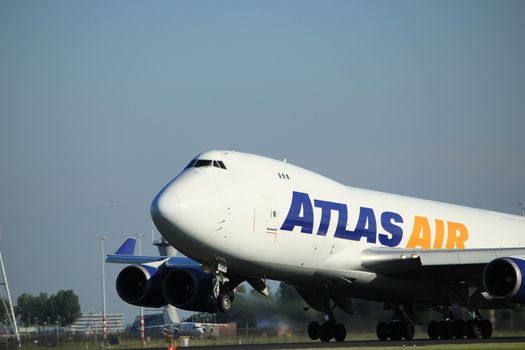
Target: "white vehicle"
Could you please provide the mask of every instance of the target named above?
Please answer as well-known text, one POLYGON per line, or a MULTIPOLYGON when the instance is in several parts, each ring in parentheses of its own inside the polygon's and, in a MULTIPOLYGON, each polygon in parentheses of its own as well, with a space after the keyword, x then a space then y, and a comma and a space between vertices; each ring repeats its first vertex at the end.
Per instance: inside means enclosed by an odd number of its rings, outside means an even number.
POLYGON ((411 339, 414 335, 414 323, 420 323, 417 310, 429 308, 442 312, 443 318, 428 323, 429 338, 491 337, 492 324, 480 314, 479 309, 516 308, 525 301, 525 218, 518 216, 349 187, 286 162, 238 152, 210 151, 199 155, 156 195, 151 206, 151 217, 165 239, 190 259, 162 257, 139 257, 133 255, 134 239, 128 239, 116 254, 108 257, 109 262, 132 263, 118 275, 117 290, 122 299, 133 305, 158 306, 170 304, 178 308, 195 311, 226 312, 231 308, 236 285, 246 281, 263 294, 267 294, 266 279, 283 281, 294 286, 307 304, 324 314, 324 322, 311 321, 307 332, 312 339, 344 341, 346 328, 336 321, 332 311, 335 306, 352 313, 352 297, 384 302, 393 312, 392 321, 378 323, 377 334, 380 339, 411 339), (451 311, 451 304, 469 309, 469 320, 463 320, 451 311))

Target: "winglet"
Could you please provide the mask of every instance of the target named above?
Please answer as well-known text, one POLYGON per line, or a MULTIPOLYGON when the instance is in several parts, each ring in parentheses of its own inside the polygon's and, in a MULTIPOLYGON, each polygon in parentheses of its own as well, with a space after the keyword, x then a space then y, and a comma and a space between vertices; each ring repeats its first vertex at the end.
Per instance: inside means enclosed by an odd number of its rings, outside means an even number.
POLYGON ((135 246, 136 242, 136 238, 130 238, 127 238, 117 251, 116 250, 115 255, 134 255, 135 246))

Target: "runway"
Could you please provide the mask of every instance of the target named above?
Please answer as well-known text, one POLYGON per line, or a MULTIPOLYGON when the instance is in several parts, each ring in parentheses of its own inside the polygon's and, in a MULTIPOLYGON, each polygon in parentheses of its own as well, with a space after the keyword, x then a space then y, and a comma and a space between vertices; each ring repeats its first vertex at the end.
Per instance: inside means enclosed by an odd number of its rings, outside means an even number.
MULTIPOLYGON (((368 340, 359 341, 333 342, 326 343, 320 342, 281 343, 265 344, 246 344, 224 345, 196 346, 189 346, 194 350, 237 350, 246 349, 253 350, 286 349, 295 349, 340 348, 363 348, 386 347, 420 347, 432 345, 459 344, 493 344, 516 343, 525 342, 525 337, 495 337, 488 339, 473 339, 451 340, 441 340, 419 339, 408 341, 390 341, 368 340)), ((166 350, 166 348, 150 348, 150 350, 166 350)))

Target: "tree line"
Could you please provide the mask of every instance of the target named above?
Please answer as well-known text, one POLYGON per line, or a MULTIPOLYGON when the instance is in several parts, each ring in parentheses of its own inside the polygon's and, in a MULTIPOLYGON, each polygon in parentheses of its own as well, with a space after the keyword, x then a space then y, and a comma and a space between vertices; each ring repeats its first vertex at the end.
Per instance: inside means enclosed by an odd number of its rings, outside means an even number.
MULTIPOLYGON (((46 293, 41 293, 35 296, 27 293, 20 295, 17 299, 17 303, 15 307, 15 313, 25 326, 33 325, 42 325, 46 322, 55 323, 58 321, 63 327, 71 324, 81 316, 81 311, 78 297, 73 290, 60 290, 55 294, 50 296, 46 293)), ((6 315, 5 305, 9 308, 7 300, 4 302, 0 303, 0 315, 6 315)))

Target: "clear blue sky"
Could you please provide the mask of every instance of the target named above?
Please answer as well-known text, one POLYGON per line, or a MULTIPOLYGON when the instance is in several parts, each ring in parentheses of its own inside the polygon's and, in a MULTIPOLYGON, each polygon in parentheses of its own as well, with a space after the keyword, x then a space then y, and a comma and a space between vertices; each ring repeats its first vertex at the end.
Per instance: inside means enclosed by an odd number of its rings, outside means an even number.
MULTIPOLYGON (((14 295, 73 289, 80 295, 83 313, 100 310, 100 246, 96 236, 109 235, 108 250, 114 250, 125 237, 136 232, 150 233, 149 205, 156 192, 196 154, 207 149, 233 149, 280 158, 321 173, 346 184, 518 214, 517 202, 525 201, 525 1, 129 1, 4 1, 0 2, 0 220, 6 234, 0 241, 14 295)), ((128 320, 137 312, 120 301, 112 285, 120 267, 108 266, 108 311, 125 312, 128 320)), ((145 239, 144 252, 155 253, 145 239)))

